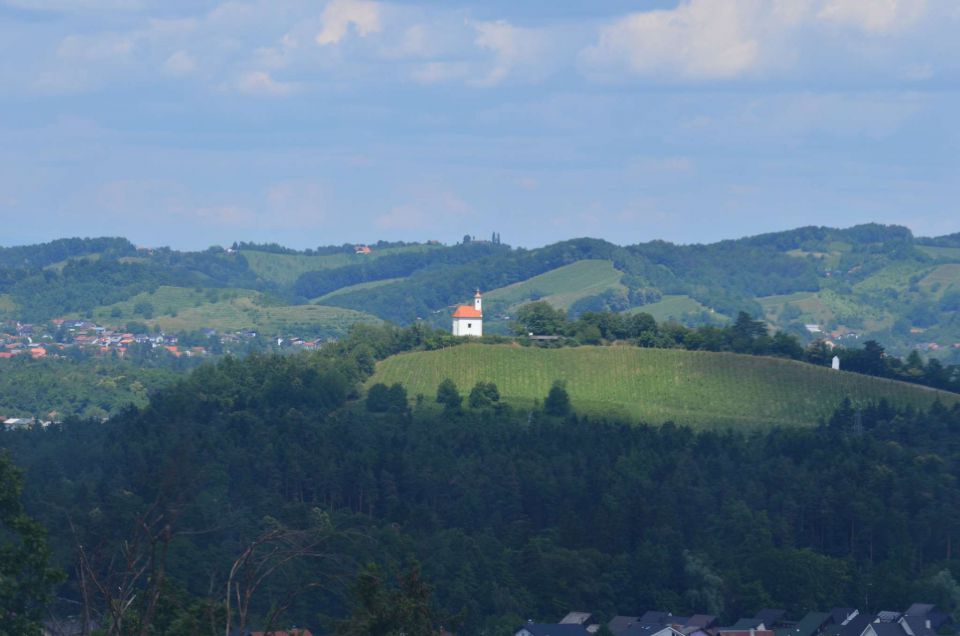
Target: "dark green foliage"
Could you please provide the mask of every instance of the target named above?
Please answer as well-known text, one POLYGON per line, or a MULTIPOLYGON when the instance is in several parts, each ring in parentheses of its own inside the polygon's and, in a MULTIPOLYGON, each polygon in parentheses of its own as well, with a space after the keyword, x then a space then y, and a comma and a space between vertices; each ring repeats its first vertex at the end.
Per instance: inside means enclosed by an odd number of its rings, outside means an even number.
POLYGON ((565 311, 555 309, 548 303, 544 301, 536 301, 522 306, 517 312, 515 319, 515 331, 522 335, 530 334, 537 335, 556 335, 562 332, 566 326, 567 322, 565 311))
POLYGON ((569 415, 571 411, 571 405, 569 395, 566 390, 565 383, 559 380, 554 382, 544 402, 544 412, 548 415, 561 417, 569 415))
POLYGON ((406 410, 408 405, 408 399, 407 392, 404 386, 398 382, 389 387, 387 395, 389 402, 389 410, 393 412, 402 412, 406 410))
POLYGON ((141 316, 146 319, 151 319, 154 315, 154 307, 151 302, 145 301, 139 301, 134 307, 134 313, 141 316))
POLYGON ((104 238, 89 239, 73 238, 55 240, 44 244, 0 248, 0 267, 11 268, 41 268, 71 259, 95 254, 113 258, 136 255, 137 250, 126 238, 104 238))
POLYGON ((459 409, 463 399, 454 381, 448 378, 441 382, 438 386, 436 397, 436 402, 443 405, 447 411, 455 411, 459 409))
MULTIPOLYGON (((696 432, 667 424, 659 428, 496 409, 469 409, 452 417, 432 407, 373 417, 344 403, 353 383, 365 377, 353 356, 362 345, 374 358, 404 343, 403 331, 372 330, 364 343, 348 339, 324 353, 286 358, 262 356, 205 367, 155 397, 147 410, 125 412, 105 423, 72 421, 49 430, 4 433, 0 440, 28 471, 24 500, 49 528, 57 562, 72 572, 76 546, 65 515, 70 515, 82 536, 116 547, 137 518, 161 493, 176 494, 179 530, 198 530, 171 545, 169 578, 193 597, 202 600, 260 528, 265 515, 294 526, 323 508, 335 522, 359 529, 365 539, 332 545, 337 555, 384 565, 368 603, 356 605, 359 624, 380 615, 398 589, 384 584, 410 555, 422 562, 440 612, 467 612, 462 634, 505 628, 525 617, 555 621, 566 607, 632 614, 652 606, 681 613, 719 609, 730 619, 768 605, 785 606, 796 616, 811 607, 860 604, 868 585, 872 608, 903 605, 929 593, 950 600, 951 549, 960 518, 957 467, 960 463, 960 410, 935 407, 930 413, 896 412, 886 406, 842 405, 831 422, 818 430, 774 429, 764 433, 696 432)), ((313 627, 318 614, 339 618, 350 613, 336 594, 301 595, 286 614, 288 623, 313 627)), ((185 624, 216 612, 215 606, 183 600, 172 615, 185 624)), ((251 609, 260 618, 289 589, 279 583, 251 609)), ((330 580, 321 570, 304 564, 303 580, 330 580)), ((73 577, 58 594, 79 601, 77 580, 73 577)), ((410 585, 406 598, 423 599, 422 587, 410 585)), ((404 611, 400 620, 424 614, 404 611)))
POLYGON ((20 472, 16 470, 4 454, 0 454, 0 636, 26 636, 40 634, 43 611, 55 585, 61 580, 61 574, 49 566, 50 554, 46 540, 46 533, 42 526, 27 515, 21 502, 22 482, 20 472))
POLYGON ((483 408, 492 406, 499 403, 500 397, 499 391, 495 383, 479 381, 472 389, 469 395, 468 401, 470 408, 483 408))
MULTIPOLYGON (((131 403, 141 407, 146 405, 150 392, 171 385, 180 376, 171 367, 163 368, 160 361, 153 361, 145 357, 137 363, 110 358, 52 359, 33 360, 25 355, 9 360, 0 360, 0 411, 9 416, 38 416, 41 420, 62 419, 70 416, 93 417, 100 418, 116 412, 131 403)), ((134 347, 128 353, 133 359, 139 355, 134 347)), ((144 356, 160 355, 149 348, 144 356)), ((170 359, 171 365, 178 362, 170 359)))
MULTIPOLYGON (((487 258, 492 254, 498 254, 502 259, 511 253, 509 248, 477 243, 452 248, 392 254, 358 264, 332 269, 309 272, 301 275, 294 285, 295 293, 306 298, 316 297, 344 287, 364 282, 410 276, 416 272, 423 272, 420 276, 424 283, 429 282, 432 273, 434 283, 439 283, 438 272, 441 268, 456 268, 470 262, 487 258)), ((345 294, 330 304, 349 308, 353 305, 347 299, 353 294, 345 294)), ((380 288, 375 296, 389 295, 391 300, 395 299, 391 289, 380 288)), ((404 306, 410 306, 410 300, 424 301, 418 293, 404 302, 404 306)), ((386 303, 377 303, 377 309, 386 308, 386 303)), ((381 310, 372 312, 383 317, 387 317, 381 310)), ((400 315, 401 320, 409 320, 409 315, 400 315)))
POLYGON ((368 636, 374 634, 384 636, 435 636, 439 628, 431 604, 431 592, 422 579, 419 566, 413 565, 401 575, 395 586, 388 586, 379 568, 371 563, 360 574, 353 588, 354 606, 350 617, 337 625, 335 633, 340 636, 368 636))
POLYGON ((391 405, 389 388, 386 384, 380 383, 376 383, 368 389, 366 400, 366 409, 371 412, 382 413, 387 412, 391 405))

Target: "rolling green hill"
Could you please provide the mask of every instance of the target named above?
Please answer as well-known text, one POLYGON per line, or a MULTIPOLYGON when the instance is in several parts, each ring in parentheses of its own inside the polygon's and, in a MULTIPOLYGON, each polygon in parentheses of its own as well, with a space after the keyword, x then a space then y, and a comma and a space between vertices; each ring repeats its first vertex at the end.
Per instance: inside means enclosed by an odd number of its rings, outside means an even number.
POLYGON ((489 291, 484 294, 485 300, 495 303, 500 303, 511 309, 521 304, 535 300, 545 300, 555 307, 568 310, 577 300, 602 293, 608 290, 626 291, 626 287, 619 283, 623 273, 617 270, 609 260, 587 259, 563 266, 514 284, 489 291))
POLYGON ((244 250, 240 253, 245 257, 251 270, 263 279, 282 285, 292 285, 300 275, 310 271, 338 268, 362 263, 393 254, 420 252, 438 248, 432 245, 412 245, 410 246, 375 249, 369 254, 361 255, 348 252, 322 255, 286 254, 248 250, 244 250))
POLYGON ((719 353, 625 347, 585 347, 562 349, 546 349, 504 345, 469 344, 436 351, 401 354, 382 361, 368 384, 401 382, 411 395, 434 396, 438 383, 450 377, 465 395, 477 381, 494 381, 505 401, 525 407, 545 397, 554 380, 565 380, 574 409, 582 413, 613 414, 653 423, 668 421, 700 427, 795 425, 815 425, 821 417, 828 417, 845 396, 857 403, 875 402, 883 398, 898 406, 927 407, 938 398, 948 406, 960 401, 960 396, 913 385, 829 369, 787 360, 719 353))
POLYGON ((93 319, 99 324, 119 327, 132 320, 144 322, 150 326, 156 325, 168 332, 197 330, 203 328, 211 328, 223 332, 251 329, 270 334, 281 332, 302 331, 304 335, 312 333, 333 336, 343 335, 355 323, 375 324, 381 322, 376 317, 353 310, 321 305, 277 305, 266 302, 259 292, 241 289, 196 289, 162 285, 154 293, 144 292, 125 301, 98 308, 93 312, 93 319), (147 316, 141 312, 145 303, 153 309, 147 316))
POLYGON ((662 321, 672 319, 690 326, 715 323, 743 312, 766 319, 770 327, 810 339, 805 324, 816 323, 827 337, 840 338, 854 331, 861 340, 879 340, 889 353, 905 358, 914 348, 945 363, 960 363, 960 237, 915 238, 907 228, 868 224, 844 229, 810 227, 702 245, 677 245, 659 240, 622 247, 599 239, 577 238, 529 250, 482 240, 451 245, 376 243, 371 254, 356 255, 350 247, 333 246, 299 252, 276 245, 241 244, 235 249, 211 248, 201 252, 181 252, 165 248, 138 248, 122 238, 66 239, 38 245, 0 248, 0 318, 34 324, 69 316, 85 316, 112 325, 146 317, 165 328, 266 329, 287 325, 336 323, 339 330, 351 317, 369 321, 370 315, 405 326, 418 319, 446 329, 450 307, 471 297, 477 286, 484 291, 489 315, 485 331, 510 334, 518 306, 539 299, 576 316, 588 311, 647 312, 662 321), (133 310, 142 301, 152 304, 152 318, 133 310), (354 311, 302 309, 308 298, 312 304, 354 311))

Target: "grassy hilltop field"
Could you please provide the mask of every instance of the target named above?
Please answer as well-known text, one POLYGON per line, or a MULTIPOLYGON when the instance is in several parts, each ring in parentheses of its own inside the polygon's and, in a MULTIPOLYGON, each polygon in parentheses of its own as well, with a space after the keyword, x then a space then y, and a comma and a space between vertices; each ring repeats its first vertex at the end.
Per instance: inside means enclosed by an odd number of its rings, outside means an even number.
POLYGON ((495 382, 505 402, 526 407, 545 397, 555 379, 565 381, 574 409, 583 414, 616 415, 656 424, 667 421, 699 427, 795 425, 813 425, 830 414, 846 396, 856 403, 876 402, 884 398, 896 406, 928 407, 938 399, 949 407, 960 400, 960 396, 915 385, 824 368, 789 360, 724 353, 624 347, 588 347, 549 349, 504 345, 468 344, 435 351, 399 354, 381 362, 369 383, 403 383, 411 397, 421 393, 432 400, 439 382, 450 377, 465 395, 478 380, 495 382))

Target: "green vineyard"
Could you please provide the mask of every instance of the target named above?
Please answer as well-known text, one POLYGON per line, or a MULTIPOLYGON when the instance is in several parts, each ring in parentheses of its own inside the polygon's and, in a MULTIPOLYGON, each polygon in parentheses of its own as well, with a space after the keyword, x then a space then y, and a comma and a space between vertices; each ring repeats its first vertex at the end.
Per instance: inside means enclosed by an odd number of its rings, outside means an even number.
POLYGON ((722 353, 619 347, 589 347, 546 349, 506 345, 469 344, 436 351, 401 354, 382 361, 370 383, 402 383, 412 397, 421 394, 431 399, 442 379, 451 378, 465 395, 477 381, 494 381, 505 401, 519 407, 530 407, 543 400, 555 380, 565 381, 575 411, 586 414, 619 416, 651 423, 673 422, 702 428, 761 427, 780 425, 813 425, 830 414, 846 396, 859 405, 884 399, 896 406, 926 408, 938 399, 946 405, 956 404, 960 396, 919 386, 819 367, 789 360, 722 353))

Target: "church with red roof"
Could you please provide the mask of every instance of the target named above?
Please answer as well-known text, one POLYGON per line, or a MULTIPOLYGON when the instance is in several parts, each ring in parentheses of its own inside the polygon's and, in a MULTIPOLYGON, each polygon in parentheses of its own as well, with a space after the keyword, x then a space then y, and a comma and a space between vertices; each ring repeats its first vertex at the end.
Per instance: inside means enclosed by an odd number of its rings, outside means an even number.
POLYGON ((452 334, 455 336, 482 336, 482 298, 479 289, 476 290, 473 305, 461 305, 457 306, 452 316, 452 334))

